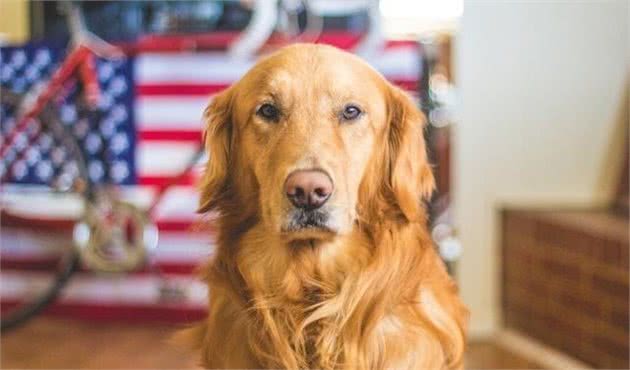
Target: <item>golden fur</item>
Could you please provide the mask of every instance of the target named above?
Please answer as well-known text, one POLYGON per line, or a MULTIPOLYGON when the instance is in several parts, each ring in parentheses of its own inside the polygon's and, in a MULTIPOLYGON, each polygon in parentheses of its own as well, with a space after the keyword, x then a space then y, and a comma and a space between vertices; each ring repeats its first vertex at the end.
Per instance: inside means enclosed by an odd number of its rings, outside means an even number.
POLYGON ((210 156, 201 186, 200 212, 215 211, 218 228, 217 252, 202 272, 209 287, 209 313, 206 321, 188 333, 201 353, 202 365, 209 368, 320 368, 380 369, 389 368, 423 369, 462 368, 467 311, 458 298, 456 288, 434 250, 427 228, 422 198, 433 192, 433 176, 426 158, 422 129, 425 119, 406 94, 390 84, 359 58, 325 45, 295 45, 282 49, 257 64, 238 82, 214 98, 204 114, 207 120, 206 143, 210 156), (282 190, 284 180, 292 170, 316 167, 327 172, 335 184, 335 192, 326 205, 334 231, 283 232, 282 225, 290 207, 282 190), (257 106, 271 100, 283 112, 278 122, 266 122, 256 115, 257 106), (358 104, 366 113, 354 122, 341 122, 337 113, 348 101, 358 104))

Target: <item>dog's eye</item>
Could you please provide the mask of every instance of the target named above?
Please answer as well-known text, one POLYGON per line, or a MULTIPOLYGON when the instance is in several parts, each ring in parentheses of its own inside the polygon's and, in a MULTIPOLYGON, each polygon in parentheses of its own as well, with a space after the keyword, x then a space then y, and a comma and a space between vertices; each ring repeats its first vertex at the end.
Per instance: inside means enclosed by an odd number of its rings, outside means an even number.
POLYGON ((273 105, 268 103, 264 103, 266 104, 261 105, 256 112, 256 114, 269 121, 274 121, 278 120, 280 113, 278 109, 273 105))
POLYGON ((344 109, 342 113, 342 117, 343 119, 348 121, 357 119, 361 114, 363 112, 357 106, 353 105, 347 105, 344 109))

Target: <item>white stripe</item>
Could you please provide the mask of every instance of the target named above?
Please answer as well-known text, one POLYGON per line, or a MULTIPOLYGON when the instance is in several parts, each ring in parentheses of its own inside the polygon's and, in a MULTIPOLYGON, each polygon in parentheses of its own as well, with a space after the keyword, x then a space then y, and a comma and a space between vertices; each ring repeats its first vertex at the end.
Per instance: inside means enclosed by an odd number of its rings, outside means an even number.
POLYGON ((197 208, 198 208, 199 198, 198 194, 193 187, 173 187, 164 194, 156 209, 156 215, 159 220, 175 219, 182 220, 193 219, 197 208))
POLYGON ((70 248, 72 243, 69 240, 69 234, 65 234, 45 232, 28 232, 7 227, 3 227, 0 236, 0 259, 15 259, 24 260, 43 259, 51 257, 59 256, 70 248))
POLYGON ((209 97, 202 97, 196 96, 192 97, 175 95, 177 96, 139 96, 136 101, 135 110, 135 117, 136 125, 138 130, 199 130, 203 127, 202 122, 203 113, 209 102, 209 97))
POLYGON ((179 175, 186 167, 189 162, 194 156, 198 149, 197 143, 185 142, 159 141, 145 141, 139 143, 136 150, 136 167, 138 176, 172 176, 179 175))
POLYGON ((229 84, 241 78, 244 73, 255 63, 251 60, 235 59, 231 58, 225 53, 207 52, 205 53, 145 53, 137 56, 135 68, 137 84, 182 83, 197 84, 201 83, 222 84, 229 84))
MULTIPOLYGON (((13 215, 28 219, 49 220, 76 220, 82 215, 83 207, 81 198, 74 194, 54 194, 47 192, 40 186, 40 193, 34 192, 32 188, 28 191, 20 191, 15 187, 7 186, 0 193, 0 204, 5 211, 13 215)), ((194 222, 198 218, 196 214, 198 195, 195 186, 172 186, 163 196, 156 208, 156 221, 194 222)), ((120 188, 122 199, 136 205, 142 209, 146 209, 151 203, 155 195, 155 190, 151 187, 125 186, 120 188)))
MULTIPOLYGON (((61 303, 114 304, 137 304, 142 305, 161 304, 160 290, 163 286, 164 280, 157 276, 151 275, 97 275, 88 273, 75 275, 64 289, 60 298, 61 303)), ((0 286, 0 296, 5 300, 16 299, 35 289, 40 289, 46 281, 47 275, 41 273, 8 271, 2 271, 0 275, 2 282, 0 286)), ((205 284, 193 277, 185 276, 169 276, 167 281, 182 289, 185 297, 176 304, 183 307, 205 307, 207 300, 207 290, 205 284)))
POLYGON ((2 209, 14 215, 21 217, 43 220, 68 219, 77 219, 83 212, 84 206, 81 197, 74 193, 54 193, 49 191, 46 187, 42 186, 15 185, 15 186, 8 185, 1 188, 0 195, 0 205, 2 209))
MULTIPOLYGON (((138 57, 136 63, 136 84, 208 84, 217 85, 230 84, 241 78, 254 63, 246 60, 232 59, 225 54, 218 53, 178 54, 146 53, 138 57)), ((408 45, 384 49, 365 60, 372 65, 388 79, 402 79, 417 80, 421 69, 421 60, 419 51, 417 47, 408 45)))
POLYGON ((204 262, 209 259, 212 254, 215 250, 215 245, 210 234, 201 234, 197 233, 193 234, 189 232, 160 232, 158 247, 156 248, 155 255, 152 259, 158 263, 175 263, 185 263, 193 265, 197 265, 204 262))
POLYGON ((385 50, 373 58, 366 61, 370 64, 388 79, 393 80, 418 80, 420 76, 421 66, 422 63, 418 49, 410 47, 398 47, 385 50))
MULTIPOLYGON (((31 233, 18 233, 5 228, 0 236, 0 258, 9 260, 34 261, 51 257, 58 256, 70 247, 68 235, 31 233)), ((208 232, 203 233, 179 232, 160 232, 158 246, 150 257, 151 261, 158 263, 178 263, 196 265, 208 259, 215 249, 212 235, 208 232)))

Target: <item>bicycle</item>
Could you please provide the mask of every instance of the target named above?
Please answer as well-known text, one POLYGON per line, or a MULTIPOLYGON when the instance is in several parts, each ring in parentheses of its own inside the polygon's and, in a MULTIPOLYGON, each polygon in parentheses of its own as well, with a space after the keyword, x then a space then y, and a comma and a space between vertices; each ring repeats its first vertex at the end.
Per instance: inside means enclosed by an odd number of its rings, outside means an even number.
POLYGON ((33 244, 44 245, 48 256, 35 266, 39 279, 25 287, 29 294, 3 306, 0 330, 5 331, 15 327, 41 311, 58 296, 70 277, 78 268, 80 262, 90 270, 113 272, 132 271, 144 263, 149 253, 157 244, 157 229, 146 212, 120 198, 115 188, 109 184, 99 184, 91 180, 86 166, 85 152, 69 127, 60 122, 53 101, 67 89, 67 82, 76 74, 83 89, 78 107, 88 115, 95 114, 100 97, 100 90, 95 64, 96 56, 119 59, 124 53, 86 30, 78 7, 68 3, 67 11, 72 37, 73 48, 48 82, 23 94, 17 94, 5 88, 0 89, 2 112, 3 139, 0 143, 0 176, 2 187, 2 247, 25 248, 33 244), (44 220, 39 222, 20 213, 19 205, 34 197, 47 201, 49 205, 74 203, 79 210, 69 221, 49 224, 44 220), (38 145, 50 148, 50 160, 39 162, 38 172, 45 181, 39 181, 39 186, 17 187, 10 183, 22 180, 27 161, 38 161, 39 151, 38 145))

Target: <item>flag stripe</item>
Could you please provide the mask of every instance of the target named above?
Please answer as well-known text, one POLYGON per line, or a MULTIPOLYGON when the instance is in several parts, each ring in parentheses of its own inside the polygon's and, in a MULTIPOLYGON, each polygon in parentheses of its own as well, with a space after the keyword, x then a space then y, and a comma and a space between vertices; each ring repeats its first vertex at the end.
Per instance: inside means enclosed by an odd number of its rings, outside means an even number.
POLYGON ((229 84, 210 84, 188 83, 146 83, 144 84, 139 84, 136 88, 137 94, 144 96, 180 95, 184 95, 193 96, 197 95, 206 96, 220 92, 229 86, 229 84))
MULTIPOLYGON (((141 96, 167 96, 176 95, 199 96, 209 97, 211 95, 218 93, 227 88, 230 84, 210 84, 194 83, 174 83, 170 84, 166 83, 149 83, 137 85, 136 90, 137 94, 141 96)), ((410 91, 415 91, 418 87, 418 82, 417 78, 401 78, 399 79, 392 79, 390 80, 393 84, 410 91)))
MULTIPOLYGON (((173 303, 166 305, 158 299, 159 303, 152 302, 144 304, 129 304, 122 300, 114 302, 94 302, 87 300, 78 302, 64 302, 58 301, 53 303, 44 310, 46 314, 90 321, 128 321, 136 323, 140 321, 145 322, 162 322, 180 323, 197 322, 207 317, 207 312, 205 306, 181 305, 177 303, 173 303)), ((0 304, 3 310, 7 307, 13 306, 17 304, 17 300, 3 299, 0 304)))
POLYGON ((203 136, 201 130, 142 130, 137 132, 137 139, 141 141, 170 141, 191 142, 200 144, 203 136))
POLYGON ((138 131, 151 130, 166 130, 170 131, 177 130, 187 131, 194 130, 200 130, 202 127, 202 114, 209 102, 209 98, 205 96, 167 95, 160 96, 138 96, 135 103, 136 113, 136 127, 138 131))
MULTIPOLYGON (((165 282, 160 275, 152 274, 142 274, 128 275, 123 279, 114 275, 99 275, 91 273, 77 273, 69 281, 57 301, 62 304, 98 304, 99 306, 120 305, 131 307, 161 305, 169 306, 161 297, 161 291, 164 287, 165 282)), ((3 284, 0 285, 0 292, 3 302, 15 302, 30 289, 36 289, 46 284, 47 274, 28 271, 7 271, 3 270, 0 274, 3 284)), ((169 285, 181 287, 184 296, 174 302, 177 306, 200 309, 206 306, 207 296, 205 284, 192 276, 180 276, 168 275, 169 285)))
MULTIPOLYGON (((141 86, 147 86, 136 91, 140 93, 153 89, 160 90, 159 86, 193 86, 202 83, 207 86, 212 86, 216 90, 229 85, 241 78, 255 62, 251 60, 241 59, 234 59, 223 53, 209 52, 192 54, 150 53, 140 54, 136 59, 136 85, 141 86)), ((393 47, 367 57, 367 62, 389 79, 394 80, 414 80, 419 78, 422 62, 419 48, 415 45, 402 44, 402 47, 393 47)))
MULTIPOLYGON (((99 61, 97 68, 104 95, 102 110, 106 113, 98 124, 84 131, 88 133, 106 132, 123 133, 122 128, 129 130, 126 137, 102 135, 107 145, 122 148, 120 159, 127 160, 129 175, 123 179, 121 190, 123 198, 146 210, 162 187, 170 184, 185 168, 198 149, 203 137, 203 113, 212 97, 242 77, 255 62, 257 55, 249 59, 233 59, 223 51, 237 37, 236 33, 205 35, 144 37, 134 48, 136 55, 122 63, 99 61), (217 50, 200 52, 182 52, 184 46, 194 46, 217 50)), ((80 273, 62 298, 48 311, 95 319, 154 319, 200 318, 204 316, 205 296, 197 294, 193 304, 188 298, 173 305, 165 304, 158 294, 160 281, 147 270, 120 279, 93 279, 94 275, 80 273)), ((160 229, 160 238, 153 260, 161 271, 169 274, 190 275, 198 264, 212 254, 214 231, 208 221, 196 214, 198 196, 195 186, 202 173, 207 158, 203 158, 195 168, 179 178, 177 184, 166 191, 151 215, 160 229)), ((82 213, 80 200, 63 197, 44 199, 34 193, 15 198, 8 186, 1 190, 4 211, 22 221, 38 221, 38 227, 50 222, 54 228, 70 228, 82 213)), ((407 40, 389 40, 381 49, 363 58, 394 84, 408 91, 417 98, 422 69, 422 51, 416 42, 407 40)), ((27 46, 24 60, 19 50, 0 51, 7 62, 1 69, 0 78, 8 76, 12 89, 38 73, 45 79, 50 68, 32 68, 34 61, 47 61, 40 49, 27 46)), ((19 288, 28 278, 29 271, 17 271, 12 269, 36 267, 43 256, 28 249, 6 250, 2 242, 2 287, 19 288), (7 273, 20 273, 18 281, 6 279, 7 273)), ((317 42, 333 45, 346 50, 355 48, 363 35, 346 32, 327 32, 319 36, 317 42)), ((60 110, 63 121, 71 122, 76 113, 64 106, 60 110)), ((2 290, 2 306, 12 303, 11 298, 20 296, 8 294, 2 290)), ((280 46, 279 39, 272 37, 264 53, 280 46)), ((182 284, 205 291, 203 284, 182 280, 182 284)), ((63 54, 52 51, 50 65, 63 54)), ((39 241, 33 240, 32 245, 40 245, 39 241)), ((3 224, 9 219, 3 215, 3 224)))
POLYGON ((146 176, 175 176, 180 174, 194 157, 198 150, 198 145, 185 141, 181 142, 167 141, 143 141, 138 144, 137 151, 137 169, 139 177, 146 176))

